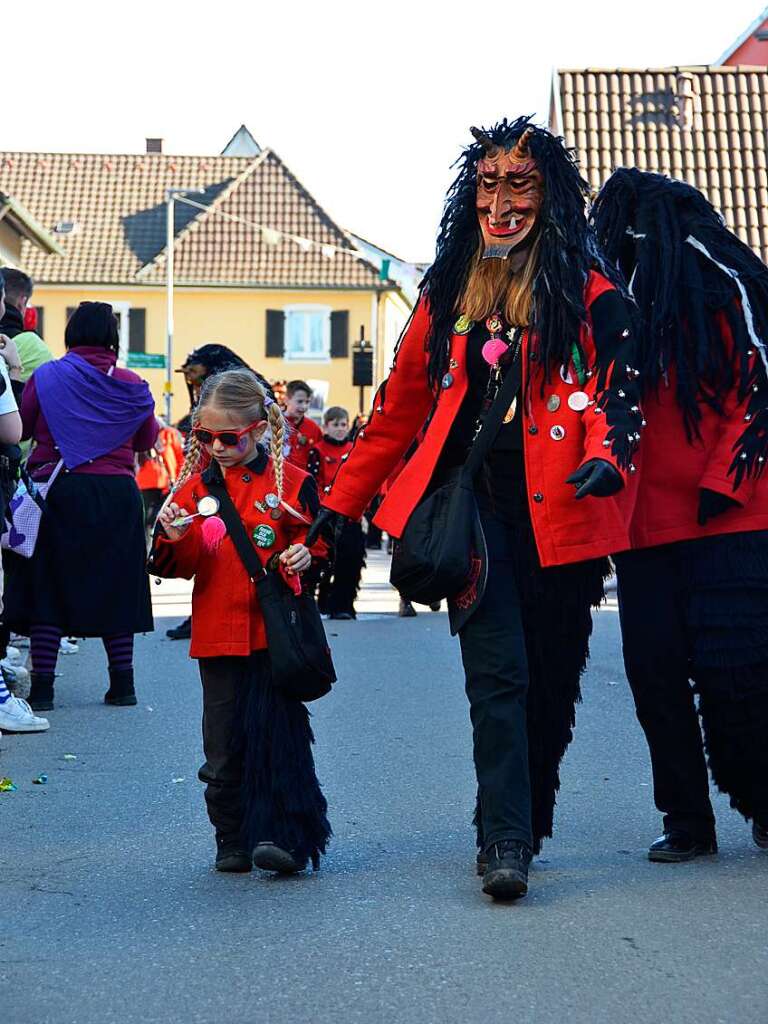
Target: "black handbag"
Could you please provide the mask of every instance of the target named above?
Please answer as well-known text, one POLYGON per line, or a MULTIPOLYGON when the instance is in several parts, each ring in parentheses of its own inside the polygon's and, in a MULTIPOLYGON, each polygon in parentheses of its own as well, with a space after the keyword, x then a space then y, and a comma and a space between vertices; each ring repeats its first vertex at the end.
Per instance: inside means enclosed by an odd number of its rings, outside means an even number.
POLYGON ((448 599, 452 633, 457 633, 478 603, 484 587, 487 574, 487 552, 475 495, 475 479, 496 438, 504 417, 520 387, 522 374, 519 349, 476 435, 464 465, 450 480, 424 497, 411 514, 401 537, 394 545, 390 581, 405 600, 427 605, 448 599))
POLYGON ((323 624, 313 596, 309 594, 296 595, 287 586, 277 570, 265 570, 249 538, 244 525, 224 485, 216 481, 206 483, 208 490, 219 502, 219 513, 242 562, 256 587, 266 632, 273 684, 290 696, 305 703, 319 699, 329 693, 336 678, 334 667, 323 624))

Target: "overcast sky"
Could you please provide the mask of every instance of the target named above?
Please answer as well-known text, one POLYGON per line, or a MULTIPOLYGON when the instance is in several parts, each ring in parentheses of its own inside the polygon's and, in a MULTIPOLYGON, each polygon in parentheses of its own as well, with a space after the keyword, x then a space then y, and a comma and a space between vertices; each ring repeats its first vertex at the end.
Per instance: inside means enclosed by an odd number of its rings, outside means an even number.
POLYGON ((40 0, 9 6, 3 16, 1 149, 141 153, 145 136, 164 136, 166 152, 217 154, 243 121, 261 145, 272 147, 334 219, 345 227, 410 260, 429 260, 451 164, 469 138, 468 126, 527 112, 547 120, 552 67, 635 67, 713 63, 761 12, 760 0, 735 0, 711 5, 695 0, 587 0, 583 2, 516 0, 454 3, 413 0, 260 0, 213 2, 40 0))

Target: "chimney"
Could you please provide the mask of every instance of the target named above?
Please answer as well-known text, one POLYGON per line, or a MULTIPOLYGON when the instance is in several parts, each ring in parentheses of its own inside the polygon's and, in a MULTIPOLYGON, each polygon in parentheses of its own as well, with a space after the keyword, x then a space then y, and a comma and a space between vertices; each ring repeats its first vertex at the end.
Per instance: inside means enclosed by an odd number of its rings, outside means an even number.
POLYGON ((146 138, 146 154, 155 153, 161 154, 163 151, 163 138, 146 138))

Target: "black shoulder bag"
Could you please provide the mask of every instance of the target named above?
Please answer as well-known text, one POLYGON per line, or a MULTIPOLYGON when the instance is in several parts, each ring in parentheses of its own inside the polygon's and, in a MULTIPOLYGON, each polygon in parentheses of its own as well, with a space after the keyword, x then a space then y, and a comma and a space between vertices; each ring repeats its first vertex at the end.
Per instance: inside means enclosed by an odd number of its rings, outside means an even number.
MULTIPOLYGON (((430 605, 444 599, 452 601, 467 590, 468 584, 484 586, 484 580, 476 579, 483 563, 487 573, 487 553, 475 495, 474 482, 496 438, 504 417, 521 385, 521 358, 519 349, 477 433, 464 465, 453 478, 424 497, 411 514, 400 539, 395 542, 390 579, 404 599, 430 605)), ((452 615, 451 628, 455 634, 465 617, 452 615)), ((477 601, 472 599, 466 606, 476 607, 477 601)))
POLYGON ((294 595, 277 571, 270 571, 264 568, 248 536, 244 525, 224 485, 216 481, 206 483, 208 491, 219 500, 219 513, 227 528, 228 533, 248 574, 256 586, 261 610, 264 620, 270 657, 273 685, 301 702, 311 702, 329 693, 336 676, 322 621, 313 597, 309 594, 294 595))

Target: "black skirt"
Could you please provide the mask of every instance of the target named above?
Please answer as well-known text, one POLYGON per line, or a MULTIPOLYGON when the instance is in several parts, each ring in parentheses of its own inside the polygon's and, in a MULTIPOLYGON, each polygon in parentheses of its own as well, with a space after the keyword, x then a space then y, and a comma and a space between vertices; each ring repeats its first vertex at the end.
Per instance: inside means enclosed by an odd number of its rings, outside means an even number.
POLYGON ((66 636, 99 637, 148 632, 154 630, 146 555, 143 503, 135 480, 128 476, 75 474, 62 474, 54 483, 46 498, 46 509, 33 558, 25 559, 14 555, 6 559, 5 610, 3 620, 11 630, 28 636, 32 625, 56 625, 66 636))

